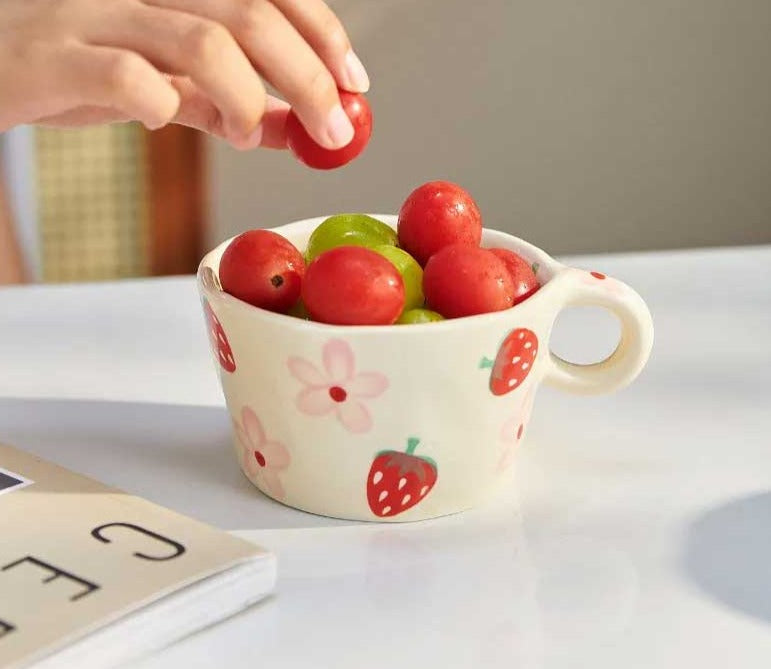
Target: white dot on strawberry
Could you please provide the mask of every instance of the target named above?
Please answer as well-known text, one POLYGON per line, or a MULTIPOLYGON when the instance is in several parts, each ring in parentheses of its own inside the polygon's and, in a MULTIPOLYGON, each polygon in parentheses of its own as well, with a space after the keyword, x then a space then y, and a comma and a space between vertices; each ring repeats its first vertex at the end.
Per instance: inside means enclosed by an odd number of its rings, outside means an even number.
POLYGON ((420 495, 421 497, 425 495, 428 491, 429 487, 427 486, 423 486, 420 492, 420 495))
POLYGON ((529 365, 528 363, 523 363, 521 367, 523 371, 528 369, 529 365))
POLYGON ((401 477, 398 484, 398 489, 401 490, 403 489, 407 482, 407 480, 405 477, 401 477))
POLYGON ((525 334, 523 333, 525 332, 520 332, 518 336, 519 340, 524 339, 525 334))
POLYGON ((514 356, 516 357, 512 358, 512 364, 517 364, 519 361, 520 363, 521 358, 520 356, 514 356))
POLYGON ((381 515, 385 516, 386 515, 391 511, 391 507, 390 506, 386 506, 382 509, 381 514, 381 515))
POLYGON ((410 494, 406 494, 403 498, 401 502, 402 506, 406 505, 410 500, 411 499, 411 495, 410 494))
POLYGON ((382 490, 378 498, 378 501, 381 502, 386 499, 386 498, 388 495, 388 491, 384 490, 382 490))
POLYGON ((373 476, 373 484, 377 485, 382 479, 384 474, 380 471, 376 471, 373 476))
MULTIPOLYGON (((531 342, 527 342, 524 344, 524 348, 527 349, 531 348, 532 347, 532 343, 531 342)), ((519 337, 522 338, 522 336, 519 337)))

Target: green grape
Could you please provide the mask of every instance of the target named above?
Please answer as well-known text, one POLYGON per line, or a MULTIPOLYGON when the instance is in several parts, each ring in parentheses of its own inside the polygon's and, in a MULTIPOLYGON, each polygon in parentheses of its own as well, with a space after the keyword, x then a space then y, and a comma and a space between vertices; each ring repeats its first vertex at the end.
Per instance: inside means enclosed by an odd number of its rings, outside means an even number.
POLYGON ((395 246, 387 245, 378 245, 372 249, 387 259, 397 268, 401 275, 405 285, 405 303, 403 312, 423 306, 425 300, 422 287, 423 275, 423 270, 414 258, 405 251, 395 246))
POLYGON ((287 315, 305 320, 311 320, 309 313, 308 313, 302 300, 298 300, 287 312, 287 315))
POLYGON ((398 324, 420 324, 440 321, 445 320, 439 313, 423 308, 415 308, 410 310, 404 311, 396 322, 398 324))
POLYGON ((374 218, 363 214, 339 214, 325 219, 313 232, 309 239, 306 251, 306 261, 310 262, 323 252, 339 246, 361 246, 371 248, 378 245, 388 245, 395 246, 397 241, 397 233, 393 228, 374 218))

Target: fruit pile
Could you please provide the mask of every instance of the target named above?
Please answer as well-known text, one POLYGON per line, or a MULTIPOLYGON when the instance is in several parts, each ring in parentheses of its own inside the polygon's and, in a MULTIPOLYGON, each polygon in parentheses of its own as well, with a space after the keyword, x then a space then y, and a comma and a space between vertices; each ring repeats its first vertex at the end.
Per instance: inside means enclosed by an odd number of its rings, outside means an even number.
POLYGON ((256 307, 324 323, 343 325, 380 325, 424 323, 503 310, 522 302, 538 290, 539 284, 532 267, 525 259, 507 248, 481 248, 482 226, 480 211, 470 194, 460 187, 446 181, 433 181, 416 188, 401 206, 396 230, 375 218, 361 214, 339 214, 326 219, 311 234, 304 254, 283 236, 268 230, 250 230, 236 237, 227 247, 220 262, 219 275, 222 290, 256 307))

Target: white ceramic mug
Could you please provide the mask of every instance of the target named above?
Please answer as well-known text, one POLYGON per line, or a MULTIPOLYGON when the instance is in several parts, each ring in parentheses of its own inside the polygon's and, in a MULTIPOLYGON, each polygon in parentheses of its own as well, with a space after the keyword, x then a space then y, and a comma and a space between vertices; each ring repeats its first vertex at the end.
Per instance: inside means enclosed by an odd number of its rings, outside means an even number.
MULTIPOLYGON (((221 291, 217 277, 220 259, 230 239, 203 257, 198 274, 198 283, 220 380, 233 425, 234 447, 243 472, 263 493, 290 506, 325 516, 372 521, 410 521, 446 515, 473 507, 499 482, 526 431, 535 392, 542 381, 567 391, 586 394, 614 392, 631 382, 643 370, 653 343, 651 314, 641 297, 627 285, 604 275, 567 267, 534 246, 502 232, 484 230, 482 246, 511 248, 535 265, 542 287, 530 298, 508 310, 428 324, 401 326, 332 326, 259 310, 221 291), (614 353, 598 364, 578 365, 564 361, 549 351, 550 332, 561 309, 575 305, 596 305, 612 311, 621 323, 621 339, 614 353)), ((273 228, 303 250, 312 231, 325 216, 273 228)), ((395 227, 395 216, 375 216, 395 227)))

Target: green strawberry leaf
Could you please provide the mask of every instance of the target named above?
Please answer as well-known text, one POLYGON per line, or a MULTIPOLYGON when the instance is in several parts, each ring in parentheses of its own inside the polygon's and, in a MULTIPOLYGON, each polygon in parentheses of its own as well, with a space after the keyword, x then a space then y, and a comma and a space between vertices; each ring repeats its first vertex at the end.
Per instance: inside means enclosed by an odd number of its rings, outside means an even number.
POLYGON ((483 357, 479 364, 479 368, 481 369, 492 368, 494 365, 494 361, 485 357, 483 357))

